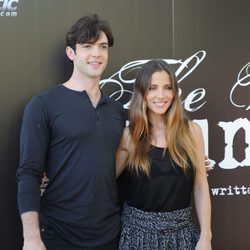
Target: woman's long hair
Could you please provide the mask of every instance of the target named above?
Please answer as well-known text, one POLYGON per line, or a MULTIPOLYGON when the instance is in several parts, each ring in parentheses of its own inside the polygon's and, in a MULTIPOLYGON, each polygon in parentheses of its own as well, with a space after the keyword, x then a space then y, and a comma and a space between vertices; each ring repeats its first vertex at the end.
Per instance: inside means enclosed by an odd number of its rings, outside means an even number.
POLYGON ((169 68, 168 64, 162 60, 151 60, 140 69, 136 78, 134 86, 134 92, 130 106, 129 119, 130 123, 129 128, 130 135, 129 154, 127 161, 129 168, 137 171, 141 171, 148 176, 150 175, 150 166, 148 156, 148 152, 150 148, 151 140, 151 124, 148 118, 146 99, 147 92, 148 92, 152 76, 156 72, 165 71, 170 77, 172 87, 173 95, 172 103, 165 115, 165 121, 168 146, 169 151, 172 158, 183 170, 186 174, 188 171, 190 159, 194 167, 194 173, 197 166, 197 158, 195 148, 195 143, 189 127, 188 119, 185 117, 183 108, 179 94, 178 84, 174 73, 169 68))

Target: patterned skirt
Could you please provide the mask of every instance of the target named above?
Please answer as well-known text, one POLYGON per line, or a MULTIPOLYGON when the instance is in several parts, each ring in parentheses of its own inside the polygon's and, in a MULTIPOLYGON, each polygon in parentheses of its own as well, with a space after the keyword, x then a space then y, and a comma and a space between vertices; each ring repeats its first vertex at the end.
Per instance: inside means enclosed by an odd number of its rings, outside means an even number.
POLYGON ((125 203, 122 213, 122 225, 121 236, 119 246, 119 250, 194 250, 197 242, 199 238, 199 234, 192 222, 192 208, 190 207, 170 212, 146 212, 129 206, 125 203))

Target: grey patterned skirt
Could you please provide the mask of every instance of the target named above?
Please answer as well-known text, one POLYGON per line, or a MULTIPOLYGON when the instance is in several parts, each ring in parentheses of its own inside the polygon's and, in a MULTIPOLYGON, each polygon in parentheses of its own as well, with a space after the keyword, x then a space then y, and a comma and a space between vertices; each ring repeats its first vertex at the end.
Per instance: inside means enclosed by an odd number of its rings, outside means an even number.
POLYGON ((190 207, 170 212, 146 212, 129 206, 125 203, 122 213, 122 228, 119 246, 119 250, 184 250, 194 250, 197 242, 199 238, 199 234, 192 222, 192 208, 190 207))

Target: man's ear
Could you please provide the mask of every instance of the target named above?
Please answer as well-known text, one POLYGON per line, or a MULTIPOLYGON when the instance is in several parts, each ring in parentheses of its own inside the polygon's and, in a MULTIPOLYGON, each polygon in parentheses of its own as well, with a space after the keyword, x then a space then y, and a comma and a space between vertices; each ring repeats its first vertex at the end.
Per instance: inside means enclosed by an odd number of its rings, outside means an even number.
POLYGON ((67 46, 65 50, 67 57, 72 61, 74 61, 75 57, 75 51, 69 46, 67 46))

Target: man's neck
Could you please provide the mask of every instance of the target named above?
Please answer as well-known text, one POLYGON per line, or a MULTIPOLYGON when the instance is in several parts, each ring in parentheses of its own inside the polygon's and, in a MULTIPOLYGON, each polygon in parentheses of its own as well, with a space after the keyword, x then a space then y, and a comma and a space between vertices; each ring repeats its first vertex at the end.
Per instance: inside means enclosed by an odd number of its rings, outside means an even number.
POLYGON ((97 89, 99 89, 99 85, 100 77, 93 78, 87 77, 80 77, 76 75, 73 74, 70 79, 66 82, 63 84, 67 87, 74 90, 78 91, 82 91, 86 90, 88 92, 96 92, 97 89))
POLYGON ((86 79, 74 77, 74 75, 72 75, 70 79, 66 82, 63 85, 68 88, 73 90, 80 91, 86 91, 94 107, 96 107, 100 99, 101 95, 100 89, 99 86, 99 82, 100 78, 84 78, 86 79))

